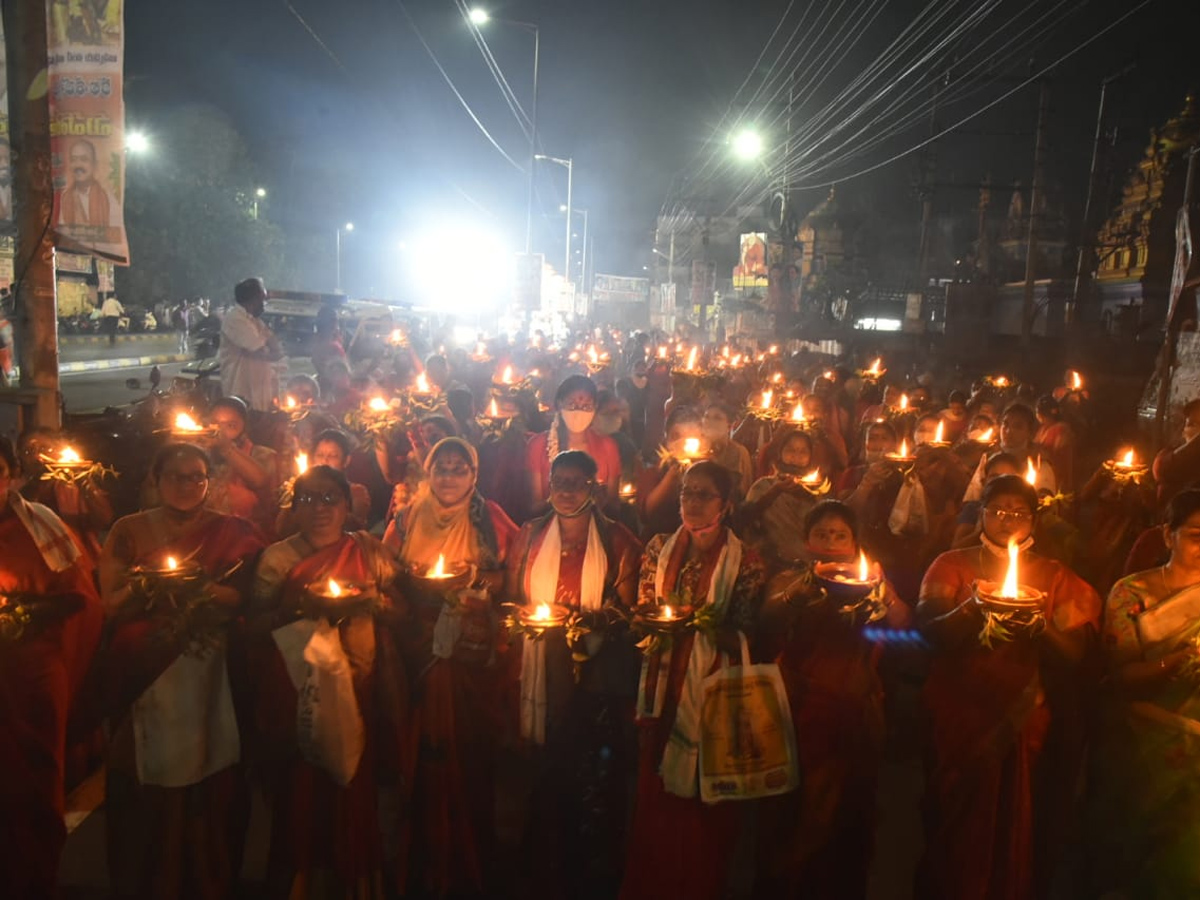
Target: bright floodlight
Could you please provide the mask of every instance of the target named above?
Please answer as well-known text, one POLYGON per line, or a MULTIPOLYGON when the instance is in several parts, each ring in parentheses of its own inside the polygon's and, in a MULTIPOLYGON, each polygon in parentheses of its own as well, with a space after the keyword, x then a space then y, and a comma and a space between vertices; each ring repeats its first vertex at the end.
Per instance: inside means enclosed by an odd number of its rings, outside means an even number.
POLYGON ((125 146, 128 151, 135 154, 139 154, 147 152, 150 147, 150 143, 149 139, 145 133, 138 131, 131 131, 126 134, 125 139, 125 146))
POLYGON ((733 143, 734 152, 740 158, 746 160, 756 159, 761 155, 763 148, 762 138, 758 133, 752 130, 744 130, 735 136, 733 143))
POLYGON ((560 212, 564 213, 568 211, 568 207, 564 204, 560 204, 559 209, 560 212))
POLYGON ((261 199, 267 197, 267 192, 265 188, 260 187, 255 190, 255 196, 261 199))
POLYGON ((352 222, 347 222, 344 227, 344 231, 350 232, 354 231, 355 227, 352 222))
POLYGON ((486 10, 477 7, 471 9, 469 13, 469 18, 472 23, 477 26, 483 25, 489 22, 490 16, 486 10))

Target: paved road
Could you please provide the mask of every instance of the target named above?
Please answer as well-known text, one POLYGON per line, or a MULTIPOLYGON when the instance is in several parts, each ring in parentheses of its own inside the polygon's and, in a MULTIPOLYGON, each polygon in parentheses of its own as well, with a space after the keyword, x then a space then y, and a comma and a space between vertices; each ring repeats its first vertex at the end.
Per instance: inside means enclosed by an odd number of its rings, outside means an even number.
POLYGON ((98 340, 73 336, 61 336, 60 341, 60 362, 68 362, 173 354, 179 351, 179 339, 176 334, 164 333, 120 339, 111 346, 104 339, 98 340))
MULTIPOLYGON (((63 375, 60 385, 69 414, 100 410, 108 406, 124 406, 146 395, 150 387, 149 380, 150 366, 100 372, 63 375), (125 387, 128 378, 139 378, 142 386, 136 390, 125 387)), ((171 378, 180 374, 184 364, 160 365, 164 385, 169 383, 171 378)))

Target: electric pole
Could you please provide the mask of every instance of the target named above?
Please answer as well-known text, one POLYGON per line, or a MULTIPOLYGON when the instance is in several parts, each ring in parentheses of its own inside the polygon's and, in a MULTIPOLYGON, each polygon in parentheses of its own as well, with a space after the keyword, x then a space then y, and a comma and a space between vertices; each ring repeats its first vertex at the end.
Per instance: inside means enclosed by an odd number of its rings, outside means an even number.
POLYGON ((23 420, 22 427, 60 427, 55 256, 52 234, 53 187, 50 146, 50 121, 47 85, 48 52, 47 17, 45 0, 4 0, 3 10, 7 57, 7 70, 13 174, 12 187, 16 235, 14 253, 15 334, 21 388, 32 394, 33 421, 23 420), (31 92, 40 76, 41 88, 31 92))
POLYGON ((1039 206, 1044 187, 1045 128, 1050 96, 1048 82, 1042 81, 1039 90, 1039 102, 1035 144, 1033 179, 1030 194, 1028 235, 1024 293, 1022 315, 1022 349, 1027 354, 1031 351, 1034 314, 1034 295, 1038 233, 1039 206))

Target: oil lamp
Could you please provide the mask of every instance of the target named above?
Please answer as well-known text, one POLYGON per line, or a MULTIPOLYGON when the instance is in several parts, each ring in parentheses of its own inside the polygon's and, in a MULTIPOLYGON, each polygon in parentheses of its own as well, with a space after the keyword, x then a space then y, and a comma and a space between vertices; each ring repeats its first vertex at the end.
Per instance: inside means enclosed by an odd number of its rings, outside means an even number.
POLYGON ((175 418, 171 430, 172 435, 194 437, 202 434, 211 433, 212 429, 199 424, 191 415, 185 412, 179 412, 175 418))
POLYGON ((990 648, 998 642, 1011 641, 1019 633, 1035 634, 1044 628, 1045 620, 1042 605, 1044 594, 1036 589, 1019 583, 1019 549, 1015 540, 1010 540, 1007 551, 1008 560, 1005 576, 1002 582, 979 580, 974 585, 974 599, 981 609, 985 621, 979 636, 980 643, 990 648))
POLYGON ((902 463, 914 462, 915 458, 910 452, 906 440, 902 438, 900 446, 897 450, 885 454, 885 459, 895 462, 902 463))
POLYGON ((532 607, 523 606, 518 609, 517 616, 521 624, 539 634, 551 629, 564 627, 570 616, 570 609, 556 604, 539 603, 532 607))
POLYGON ((1149 472, 1149 465, 1138 461, 1134 449, 1130 447, 1122 456, 1104 462, 1104 469, 1114 480, 1120 483, 1132 482, 1136 484, 1149 472))

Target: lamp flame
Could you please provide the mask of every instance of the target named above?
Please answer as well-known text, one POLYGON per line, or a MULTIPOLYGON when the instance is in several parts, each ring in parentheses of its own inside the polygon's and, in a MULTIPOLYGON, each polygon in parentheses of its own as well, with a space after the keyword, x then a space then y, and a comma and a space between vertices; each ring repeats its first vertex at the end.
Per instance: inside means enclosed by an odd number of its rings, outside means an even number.
POLYGON ((686 438, 684 441, 684 454, 689 457, 695 457, 699 455, 700 451, 700 439, 692 437, 694 438, 686 438))
POLYGON ((858 573, 859 580, 863 582, 868 582, 870 579, 870 573, 868 561, 864 552, 860 550, 860 555, 858 573))
POLYGON ((994 429, 990 427, 980 434, 978 439, 980 443, 989 443, 993 440, 994 434, 994 429))
POLYGON ((403 343, 404 337, 403 330, 396 328, 391 331, 389 339, 391 344, 398 346, 403 343))
POLYGON ((934 443, 944 443, 944 421, 939 419, 934 438, 934 443))
POLYGON ((901 394, 899 401, 899 409, 903 411, 907 410, 909 405, 909 399, 906 393, 901 394))
POLYGON ((1018 574, 1018 563, 1019 549, 1017 544, 1014 540, 1010 540, 1008 546, 1008 565, 1007 570, 1000 594, 1003 599, 1019 599, 1018 574))
POLYGON ((761 404, 761 408, 765 410, 770 409, 773 398, 773 390, 763 390, 761 404))
POLYGON ((443 578, 447 577, 444 554, 440 554, 433 568, 431 568, 427 574, 427 577, 434 578, 443 578))
POLYGON ((807 484, 819 484, 821 480, 821 474, 819 468, 811 471, 800 479, 801 482, 807 484))
POLYGON ((309 465, 308 455, 305 453, 298 453, 296 457, 296 467, 298 475, 302 475, 307 472, 309 465))
POLYGON ((1039 473, 1037 468, 1034 464, 1032 458, 1029 458, 1027 465, 1027 469, 1025 473, 1024 478, 1029 485, 1036 488, 1039 473))
POLYGON ((1132 468, 1135 464, 1135 452, 1131 447, 1117 463, 1118 466, 1124 468, 1132 468))
POLYGON ((507 365, 502 374, 501 381, 505 384, 513 384, 513 368, 511 365, 507 365))
POLYGON ((667 347, 663 346, 658 347, 658 358, 666 360, 667 356, 667 347))
POLYGON ((166 569, 173 571, 178 569, 178 562, 175 557, 171 556, 166 556, 166 569))
POLYGON ((689 352, 686 368, 687 371, 692 371, 695 369, 695 365, 698 352, 698 346, 693 346, 689 352))
POLYGON ((778 353, 779 349, 778 345, 773 344, 769 346, 768 352, 770 355, 774 355, 778 353))
POLYGON ((664 619, 673 619, 675 614, 671 605, 663 605, 661 608, 661 617, 664 619))
POLYGON ((620 496, 632 496, 634 492, 634 486, 630 483, 623 483, 620 489, 620 496))
POLYGON ((492 397, 488 410, 488 415, 493 418, 499 417, 500 413, 496 399, 492 397))
POLYGON ((551 617, 551 609, 549 605, 545 603, 538 604, 530 618, 534 621, 548 621, 551 617))
POLYGON ((327 589, 330 596, 336 598, 342 596, 343 590, 339 583, 335 579, 330 578, 327 583, 327 589))
POLYGON ((1008 386, 1009 381, 1006 376, 1001 375, 994 378, 992 383, 997 387, 1003 388, 1008 386))
POLYGON ((285 399, 285 409, 290 410, 295 410, 298 405, 297 401, 295 397, 291 395, 287 395, 285 399))
POLYGON ((1081 389, 1084 384, 1080 375, 1077 371, 1072 370, 1070 373, 1071 383, 1071 388, 1077 391, 1081 389))
POLYGON ((78 463, 82 461, 80 454, 72 448, 68 446, 60 450, 59 463, 78 463))
POLYGON ((204 427, 198 424, 194 418, 186 413, 182 412, 176 415, 174 426, 174 430, 181 432, 188 432, 197 433, 205 431, 204 427))
POLYGON ((882 362, 881 358, 877 357, 868 369, 867 374, 877 377, 882 374, 881 364, 882 362))
POLYGON ((431 393, 431 389, 429 381, 425 373, 421 372, 416 378, 415 389, 417 393, 426 394, 431 393))
POLYGON ((374 412, 387 412, 389 408, 389 405, 387 400, 380 396, 377 396, 370 399, 368 403, 368 408, 374 412))
POLYGON ((806 417, 803 408, 803 402, 796 404, 792 415, 792 419, 797 422, 806 422, 806 417))
POLYGON ((906 439, 903 437, 897 454, 898 458, 907 458, 909 455, 906 439))

